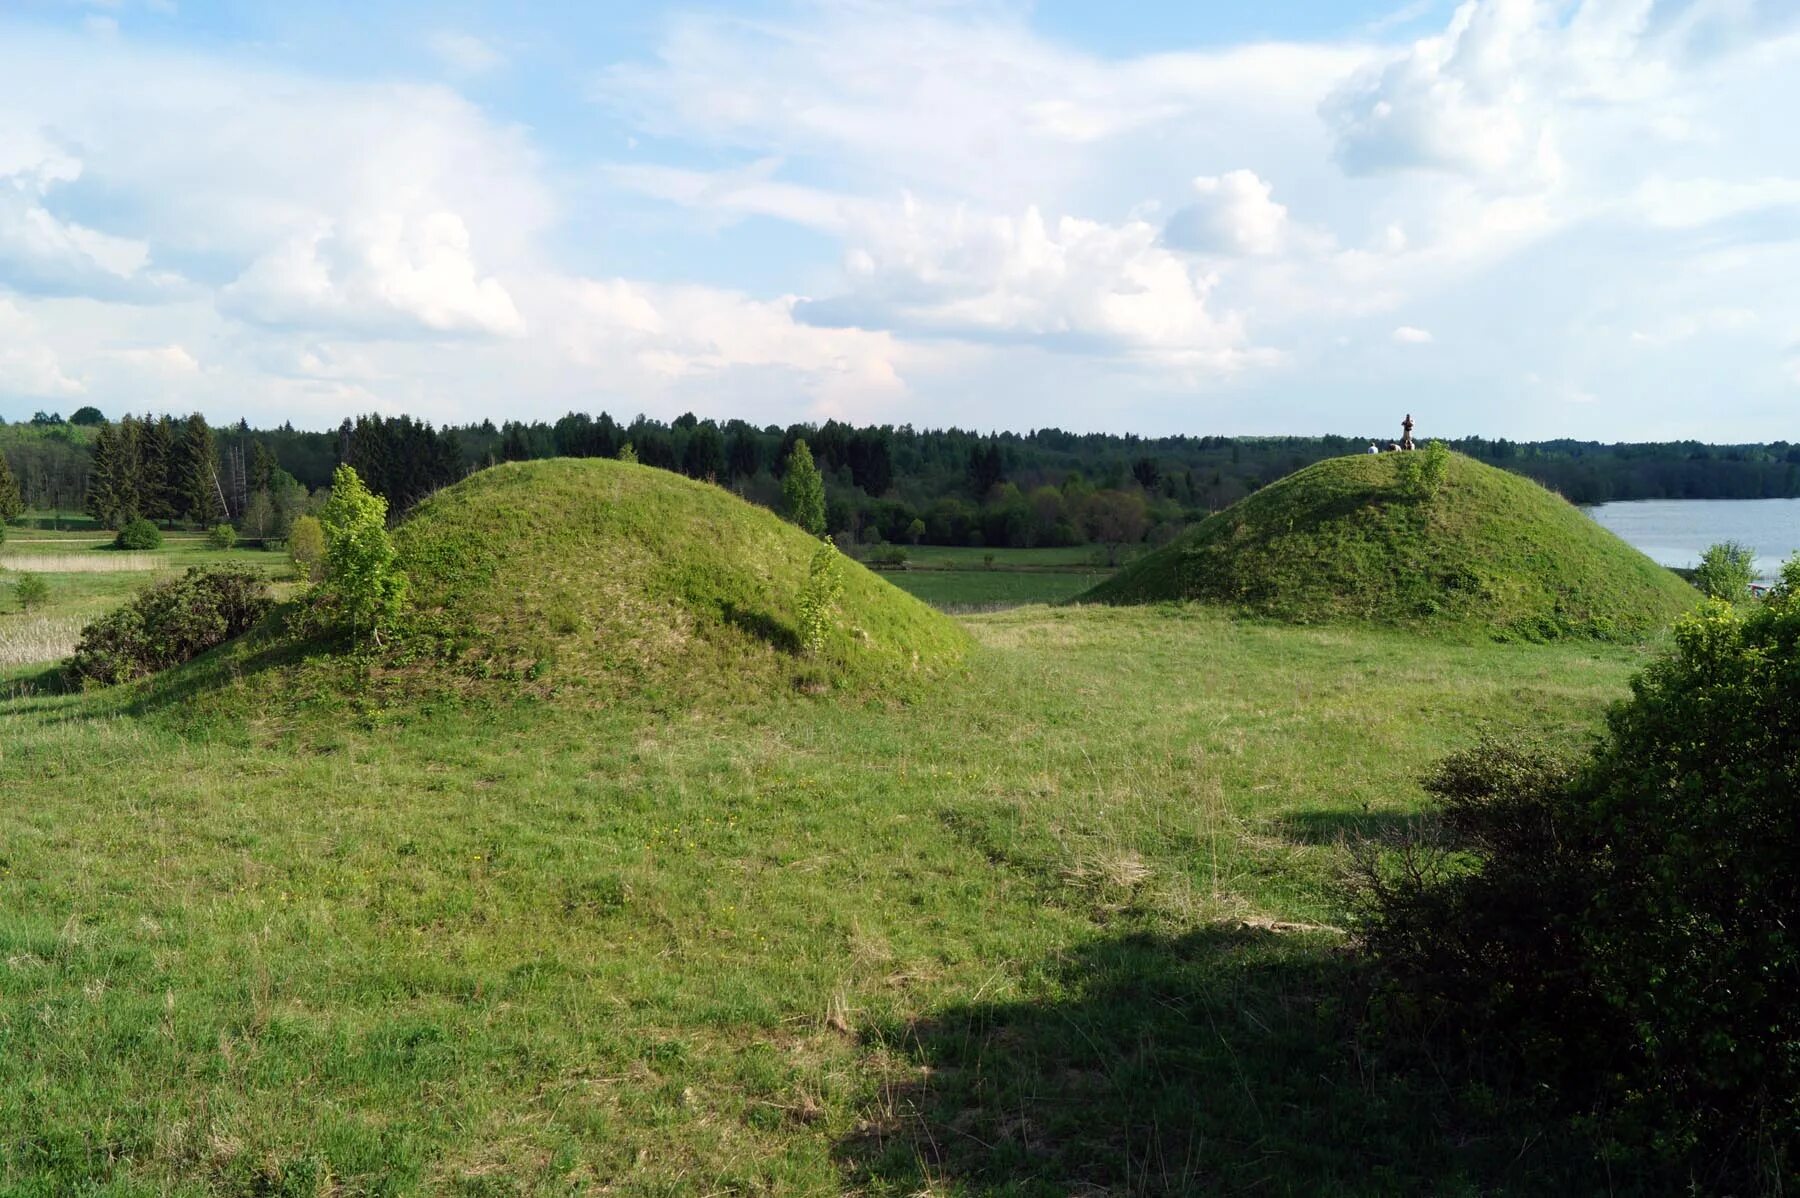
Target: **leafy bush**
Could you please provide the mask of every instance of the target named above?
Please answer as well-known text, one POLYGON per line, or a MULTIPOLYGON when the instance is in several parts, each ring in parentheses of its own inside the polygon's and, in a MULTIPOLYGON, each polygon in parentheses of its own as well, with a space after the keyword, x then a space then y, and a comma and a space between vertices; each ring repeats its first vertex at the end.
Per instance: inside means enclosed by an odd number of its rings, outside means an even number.
POLYGON ((114 542, 114 548, 133 551, 154 550, 160 548, 163 541, 161 532, 148 520, 141 517, 136 517, 126 522, 117 533, 114 542))
POLYGON ((236 544, 237 536, 236 531, 228 524, 221 523, 213 526, 207 532, 207 542, 210 548, 217 550, 226 550, 231 548, 236 544))
POLYGON ((325 553, 325 541, 322 527, 317 517, 309 515, 303 515, 296 518, 288 535, 288 552, 296 572, 303 581, 316 582, 322 578, 325 553))
POLYGON ((1717 601, 1677 624, 1674 649, 1633 681, 1633 697, 1610 713, 1606 737, 1578 771, 1536 752, 1488 746, 1446 761, 1428 783, 1437 800, 1436 830, 1371 869, 1361 942, 1387 977, 1390 1014, 1452 1030, 1474 1062, 1524 1080, 1573 1115, 1592 1119, 1631 1159, 1667 1170, 1672 1184, 1712 1191, 1751 1187, 1800 1165, 1800 842, 1800 599, 1780 596, 1744 615, 1717 601))
POLYGON ((1750 588, 1754 578, 1754 549, 1732 540, 1711 545, 1703 554, 1693 574, 1694 585, 1710 598, 1736 603, 1748 602, 1751 594, 1750 588))
POLYGON ((1422 450, 1405 452, 1399 455, 1397 469, 1399 490, 1404 497, 1415 502, 1426 502, 1436 495, 1447 478, 1450 460, 1450 450, 1440 441, 1432 441, 1422 450))
POLYGON ((809 653, 816 653, 823 648, 829 627, 830 617, 842 596, 844 585, 839 552, 828 537, 814 553, 810 563, 808 579, 802 590, 798 603, 799 638, 802 648, 809 653))
POLYGON ((109 685, 150 674, 188 660, 248 630, 273 604, 267 581, 259 573, 239 568, 190 568, 182 577, 149 586, 123 607, 87 625, 67 669, 72 678, 109 685))
POLYGON ((324 579, 312 600, 315 614, 341 619, 359 639, 365 631, 379 644, 382 632, 396 621, 405 602, 406 580, 395 564, 395 551, 386 528, 387 501, 369 492, 352 466, 340 464, 334 473, 331 496, 321 511, 320 520, 325 542, 324 579))
POLYGON ((902 568, 909 559, 908 551, 902 547, 890 545, 883 547, 870 555, 869 561, 875 565, 888 568, 902 568))
POLYGON ((47 601, 49 592, 48 584, 40 575, 29 572, 20 572, 15 582, 15 595, 23 612, 29 613, 47 601))

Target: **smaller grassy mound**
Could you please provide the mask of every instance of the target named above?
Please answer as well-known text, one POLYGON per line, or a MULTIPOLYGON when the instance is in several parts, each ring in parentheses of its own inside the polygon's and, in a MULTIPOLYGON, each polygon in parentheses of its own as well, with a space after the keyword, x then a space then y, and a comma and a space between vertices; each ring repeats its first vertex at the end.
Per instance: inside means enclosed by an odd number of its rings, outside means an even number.
POLYGON ((1317 462, 1206 519, 1174 543, 1133 563, 1079 598, 1085 602, 1138 603, 1185 599, 1220 603, 1295 623, 1350 621, 1395 626, 1428 626, 1508 639, 1543 640, 1570 637, 1633 641, 1661 629, 1697 599, 1693 589, 1537 483, 1452 454, 1443 483, 1427 499, 1410 495, 1401 477, 1402 454, 1359 455, 1317 462))
POLYGON ((957 625, 846 557, 841 559, 844 592, 818 654, 801 652, 797 609, 818 542, 772 513, 716 487, 652 468, 592 458, 507 464, 477 473, 421 505, 395 532, 400 564, 409 576, 418 620, 465 673, 568 686, 688 692, 781 684, 871 691, 960 662, 968 641, 957 625))

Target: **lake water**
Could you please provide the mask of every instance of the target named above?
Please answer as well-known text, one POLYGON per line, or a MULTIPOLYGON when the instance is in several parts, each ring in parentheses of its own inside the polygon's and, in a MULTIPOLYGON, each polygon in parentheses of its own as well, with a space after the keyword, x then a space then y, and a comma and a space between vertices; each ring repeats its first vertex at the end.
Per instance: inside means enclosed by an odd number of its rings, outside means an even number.
POLYGON ((1755 549, 1757 573, 1771 579, 1783 561, 1800 549, 1800 499, 1773 499, 1765 500, 1649 500, 1607 503, 1585 509, 1591 517, 1663 566, 1693 566, 1708 546, 1726 540, 1738 541, 1755 549))

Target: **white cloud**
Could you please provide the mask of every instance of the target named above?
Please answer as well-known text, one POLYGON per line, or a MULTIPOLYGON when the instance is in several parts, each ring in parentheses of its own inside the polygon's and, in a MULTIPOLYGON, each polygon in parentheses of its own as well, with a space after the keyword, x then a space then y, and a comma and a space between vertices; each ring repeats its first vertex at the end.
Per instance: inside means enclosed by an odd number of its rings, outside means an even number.
POLYGON ((33 398, 53 399, 83 394, 85 389, 81 381, 66 374, 56 354, 44 341, 37 321, 15 304, 0 297, 0 393, 33 398))
POLYGON ((196 358, 182 345, 172 343, 164 346, 130 349, 117 351, 114 355, 117 359, 134 367, 161 374, 179 376, 199 373, 200 365, 196 358))
POLYGON ((1173 215, 1164 231, 1169 244, 1182 248, 1231 254, 1268 255, 1281 250, 1288 225, 1288 210, 1272 199, 1272 186, 1251 171, 1238 169, 1219 176, 1200 176, 1191 183, 1196 200, 1173 215))
POLYGON ((340 328, 375 335, 403 334, 412 325, 438 333, 474 333, 516 337, 526 331, 510 294, 495 277, 480 275, 471 257, 468 230, 456 212, 439 211, 410 215, 386 211, 361 218, 343 230, 323 220, 256 258, 219 296, 225 310, 265 324, 340 328))
POLYGON ((1322 112, 1336 133, 1338 158, 1353 174, 1411 167, 1437 168, 1511 185, 1536 185, 1556 175, 1559 165, 1552 128, 1538 87, 1554 38, 1550 9, 1536 0, 1466 0, 1444 33, 1417 41, 1405 54, 1355 78, 1327 101, 1322 112))
POLYGON ((1432 333, 1419 327, 1402 325, 1394 329, 1391 335, 1393 341, 1400 344, 1428 344, 1434 341, 1432 333))
POLYGON ((440 29, 427 39, 427 49, 447 68, 458 75, 475 76, 486 74, 507 65, 507 57, 487 42, 466 32, 440 29))
POLYGON ((1149 352, 1179 363, 1229 371, 1269 357, 1251 346, 1237 317, 1213 312, 1208 300, 1215 281, 1160 244, 1159 230, 1142 220, 1113 225, 1067 216, 1049 220, 1034 206, 1017 216, 983 216, 961 208, 934 207, 910 199, 890 218, 859 231, 847 258, 845 293, 801 309, 806 319, 829 324, 899 328, 944 335, 1005 340, 1032 340, 1055 346, 1149 352))

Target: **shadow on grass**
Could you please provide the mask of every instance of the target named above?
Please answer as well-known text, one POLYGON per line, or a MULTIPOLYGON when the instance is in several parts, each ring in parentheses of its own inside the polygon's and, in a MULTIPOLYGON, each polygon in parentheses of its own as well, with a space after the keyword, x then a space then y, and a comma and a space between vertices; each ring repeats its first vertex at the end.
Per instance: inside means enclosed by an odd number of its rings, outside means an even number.
POLYGON ((1586 1192, 1595 1180, 1567 1171, 1568 1155, 1551 1160, 1535 1130, 1490 1112, 1485 1118, 1426 1071, 1390 1072, 1364 1050, 1355 1034, 1360 990, 1352 961, 1331 942, 1248 929, 1209 928, 1177 937, 1139 934, 1094 942, 1050 970, 1042 1001, 974 1003, 945 1010, 924 1021, 879 1029, 870 1039, 907 1062, 871 1101, 867 1119, 835 1149, 851 1183, 878 1193, 950 1192, 979 1195, 1374 1194, 1417 1193, 1586 1192))
POLYGON ((1421 818, 1417 814, 1394 812, 1364 812, 1321 810, 1290 813, 1281 817, 1277 824, 1278 832, 1292 842, 1313 845, 1355 844, 1365 841, 1392 843, 1404 838, 1418 827, 1421 818))
POLYGON ((790 655, 798 655, 802 649, 798 633, 792 628, 765 612, 742 608, 731 602, 725 602, 721 607, 721 618, 728 624, 790 655))

